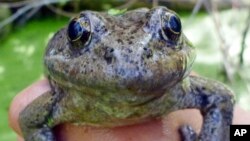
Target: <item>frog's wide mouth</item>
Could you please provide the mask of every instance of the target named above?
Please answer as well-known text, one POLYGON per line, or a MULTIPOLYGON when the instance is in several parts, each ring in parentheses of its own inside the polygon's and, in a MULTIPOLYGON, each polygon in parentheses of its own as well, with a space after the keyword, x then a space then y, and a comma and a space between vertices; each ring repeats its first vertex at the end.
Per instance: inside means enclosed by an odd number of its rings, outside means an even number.
POLYGON ((182 63, 178 63, 171 61, 164 61, 156 63, 152 62, 144 66, 136 66, 138 65, 131 66, 127 66, 126 63, 117 62, 117 64, 110 65, 106 65, 105 61, 96 63, 92 62, 88 64, 79 64, 78 59, 68 60, 63 59, 59 57, 52 56, 49 58, 45 58, 45 64, 48 75, 55 81, 59 84, 64 87, 73 88, 77 89, 81 91, 86 88, 99 89, 105 89, 108 91, 117 91, 128 90, 133 92, 136 94, 147 94, 161 91, 166 90, 170 88, 177 83, 182 80, 187 72, 187 66, 182 63), (85 66, 84 68, 75 66, 85 66))

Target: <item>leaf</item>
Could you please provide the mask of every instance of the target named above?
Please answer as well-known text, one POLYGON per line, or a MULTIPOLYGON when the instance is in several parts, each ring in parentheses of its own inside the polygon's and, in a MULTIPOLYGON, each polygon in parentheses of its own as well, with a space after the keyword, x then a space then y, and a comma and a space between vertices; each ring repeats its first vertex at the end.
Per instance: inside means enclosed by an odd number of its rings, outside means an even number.
POLYGON ((124 14, 127 10, 128 9, 110 9, 109 11, 108 9, 108 14, 110 15, 117 16, 115 15, 120 15, 124 14))

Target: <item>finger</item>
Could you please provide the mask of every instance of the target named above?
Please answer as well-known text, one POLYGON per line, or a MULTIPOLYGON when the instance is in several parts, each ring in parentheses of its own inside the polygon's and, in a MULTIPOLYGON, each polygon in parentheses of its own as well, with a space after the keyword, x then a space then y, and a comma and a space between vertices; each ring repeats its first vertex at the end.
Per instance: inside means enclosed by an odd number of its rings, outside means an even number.
POLYGON ((159 120, 154 120, 147 122, 143 123, 129 126, 118 127, 114 128, 89 127, 85 126, 75 126, 71 124, 64 124, 57 127, 56 126, 55 132, 58 140, 62 141, 72 141, 70 140, 79 141, 85 140, 92 141, 129 141, 127 140, 134 141, 155 141, 153 140, 162 141, 167 141, 166 137, 162 131, 162 122, 159 120))
POLYGON ((9 113, 9 124, 12 129, 17 133, 20 135, 21 135, 21 131, 18 123, 18 119, 20 111, 22 111, 29 103, 42 94, 50 90, 50 88, 46 79, 42 80, 41 80, 33 84, 24 90, 14 97, 10 106, 9 113))
POLYGON ((181 110, 175 111, 167 115, 163 118, 163 123, 165 135, 167 136, 169 140, 178 141, 180 140, 180 135, 179 130, 181 126, 186 125, 190 125, 196 133, 199 133, 201 128, 202 122, 202 117, 199 110, 195 109, 184 109, 186 110, 181 110))
POLYGON ((18 136, 17 139, 17 141, 24 141, 24 139, 22 137, 18 136))
POLYGON ((198 110, 182 110, 180 111, 172 112, 164 118, 130 126, 118 127, 109 129, 109 128, 88 127, 84 126, 75 126, 71 124, 64 124, 57 127, 55 129, 56 134, 59 140, 68 141, 72 140, 77 141, 85 140, 92 141, 128 141, 126 140, 137 141, 180 141, 179 133, 179 129, 180 125, 187 124, 193 126, 198 132, 200 128, 202 120, 198 110))

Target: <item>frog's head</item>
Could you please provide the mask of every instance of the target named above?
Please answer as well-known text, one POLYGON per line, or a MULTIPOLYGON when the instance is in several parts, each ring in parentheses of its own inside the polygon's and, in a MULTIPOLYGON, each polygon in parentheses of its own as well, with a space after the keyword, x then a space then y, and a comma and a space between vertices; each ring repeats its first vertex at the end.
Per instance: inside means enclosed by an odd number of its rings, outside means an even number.
POLYGON ((139 9, 127 12, 122 15, 115 16, 97 12, 87 11, 80 13, 79 17, 74 18, 69 22, 68 26, 56 33, 49 43, 45 56, 45 66, 51 78, 59 84, 80 89, 84 87, 92 88, 123 89, 134 91, 137 93, 144 93, 159 90, 167 89, 179 82, 188 75, 195 57, 194 49, 185 36, 182 31, 182 27, 181 22, 176 13, 164 7, 157 7, 150 10, 146 9, 139 9))

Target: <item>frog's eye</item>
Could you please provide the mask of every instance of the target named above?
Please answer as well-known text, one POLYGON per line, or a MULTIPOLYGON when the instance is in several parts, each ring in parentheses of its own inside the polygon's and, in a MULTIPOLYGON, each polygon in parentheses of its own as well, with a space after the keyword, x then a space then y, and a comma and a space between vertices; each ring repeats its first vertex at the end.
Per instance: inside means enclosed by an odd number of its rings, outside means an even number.
POLYGON ((90 24, 89 20, 87 18, 83 17, 79 18, 75 18, 71 20, 68 26, 67 32, 68 36, 68 39, 72 42, 81 41, 84 45, 87 44, 91 37, 90 24))
POLYGON ((163 36, 167 41, 167 39, 172 41, 176 41, 178 40, 181 33, 182 28, 181 26, 181 22, 177 15, 176 15, 170 14, 172 15, 164 15, 162 18, 161 24, 162 26, 162 32, 163 36))

